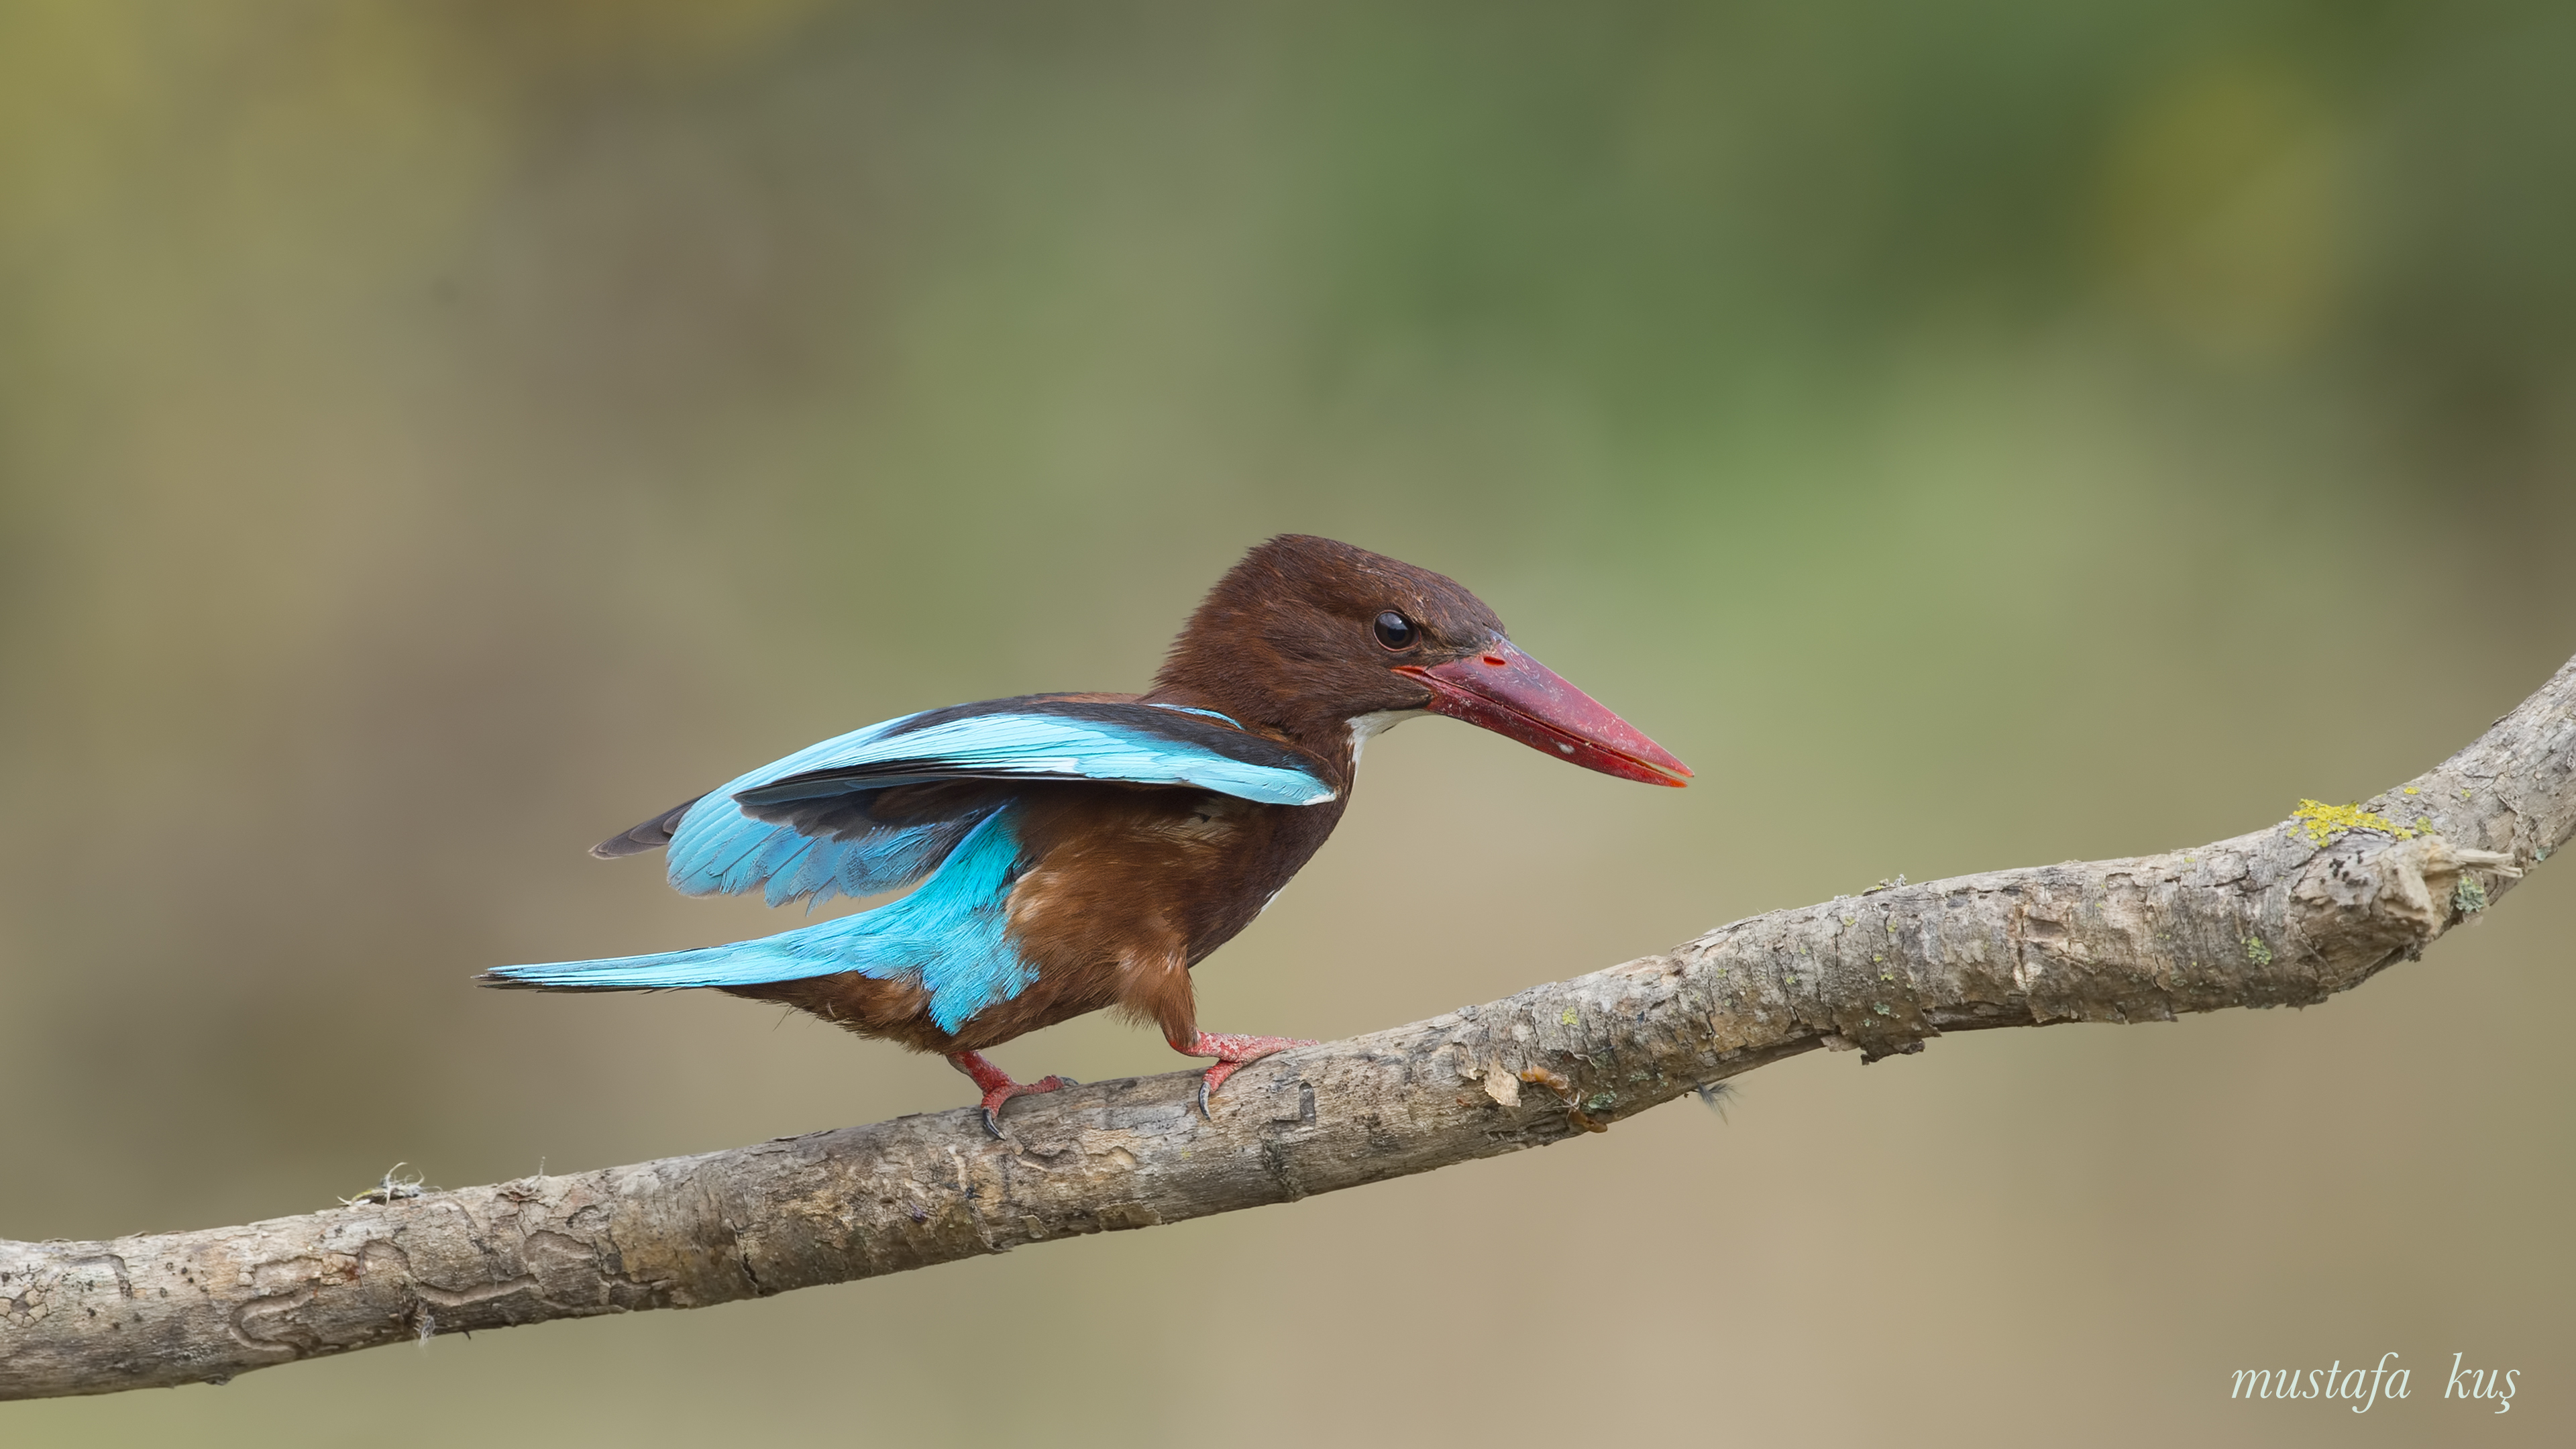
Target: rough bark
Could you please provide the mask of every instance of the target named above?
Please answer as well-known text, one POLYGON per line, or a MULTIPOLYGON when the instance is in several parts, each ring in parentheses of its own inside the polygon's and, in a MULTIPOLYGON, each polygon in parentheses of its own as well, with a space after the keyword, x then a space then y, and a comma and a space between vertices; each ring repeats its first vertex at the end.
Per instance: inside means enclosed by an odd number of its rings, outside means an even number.
POLYGON ((80 1394, 229 1378, 246 1370, 428 1335, 638 1309, 694 1307, 907 1270, 1072 1235, 1153 1225, 1316 1194, 1558 1141, 1810 1047, 1855 1048, 1871 1061, 1963 1028, 2172 1019, 2177 1013, 2318 1002, 2408 958, 2489 903, 2576 834, 2576 662, 2443 765, 2363 805, 2395 830, 2294 820, 2187 851, 1899 885, 1734 922, 1664 953, 1403 1027, 1290 1052, 1248 1068, 1223 1090, 1213 1123, 1195 1113, 1193 1072, 1109 1082, 1013 1103, 1005 1141, 989 1140, 968 1108, 689 1157, 361 1204, 241 1226, 95 1242, 0 1243, 0 1398, 80 1394))

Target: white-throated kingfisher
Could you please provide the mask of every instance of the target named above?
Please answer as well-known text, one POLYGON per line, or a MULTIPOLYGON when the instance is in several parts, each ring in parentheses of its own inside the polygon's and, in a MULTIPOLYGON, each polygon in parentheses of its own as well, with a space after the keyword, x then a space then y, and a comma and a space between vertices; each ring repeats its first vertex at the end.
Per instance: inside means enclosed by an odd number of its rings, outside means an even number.
POLYGON ((977 1083, 988 1130, 1009 1098, 1070 1085, 1060 1077, 1016 1084, 979 1053, 1022 1034, 1106 1006, 1158 1027, 1177 1052, 1216 1060, 1203 1074, 1200 1104, 1241 1065, 1302 1042, 1198 1030, 1190 969, 1249 924, 1324 842, 1345 810, 1365 742, 1386 727, 1423 713, 1456 717, 1604 774, 1676 787, 1691 773, 1682 762, 1512 644, 1491 609, 1449 578, 1333 540, 1288 534, 1256 547, 1217 583, 1180 633, 1148 694, 1041 694, 935 709, 871 726, 809 747, 639 824, 594 848, 603 859, 665 849, 671 885, 689 895, 762 891, 771 905, 919 888, 887 905, 753 941, 634 957, 499 968, 478 978, 489 985, 562 990, 705 988, 791 1005, 857 1032, 940 1054, 977 1083))

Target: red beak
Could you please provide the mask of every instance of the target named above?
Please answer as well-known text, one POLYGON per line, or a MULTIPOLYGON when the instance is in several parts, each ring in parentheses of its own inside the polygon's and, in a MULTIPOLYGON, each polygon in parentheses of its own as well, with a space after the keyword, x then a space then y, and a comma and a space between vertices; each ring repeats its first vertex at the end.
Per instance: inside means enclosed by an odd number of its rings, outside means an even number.
POLYGON ((1460 719, 1590 769, 1631 780, 1681 788, 1692 773, 1685 764, 1577 688, 1503 639, 1478 653, 1436 666, 1396 665, 1394 672, 1412 677, 1433 691, 1429 711, 1460 719))

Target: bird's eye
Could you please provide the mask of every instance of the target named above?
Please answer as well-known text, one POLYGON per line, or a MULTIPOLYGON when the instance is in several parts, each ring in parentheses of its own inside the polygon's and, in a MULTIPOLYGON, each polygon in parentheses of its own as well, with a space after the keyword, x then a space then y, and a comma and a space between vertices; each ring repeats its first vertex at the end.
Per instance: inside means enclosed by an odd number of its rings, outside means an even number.
POLYGON ((1412 647, 1419 641, 1420 631, 1416 625, 1400 613, 1388 611, 1378 615, 1373 622, 1373 631, 1379 643, 1389 650, 1401 651, 1412 647))

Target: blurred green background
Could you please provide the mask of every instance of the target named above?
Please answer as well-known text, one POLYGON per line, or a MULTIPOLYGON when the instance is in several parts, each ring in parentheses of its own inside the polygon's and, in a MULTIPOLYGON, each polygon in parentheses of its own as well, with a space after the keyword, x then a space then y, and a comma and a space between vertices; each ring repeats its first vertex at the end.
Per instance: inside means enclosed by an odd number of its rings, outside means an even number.
MULTIPOLYGON (((1033 689, 1139 688, 1200 589, 1272 531, 1325 532, 1450 573, 1491 601, 1522 643, 1694 763, 1700 789, 1639 790, 1437 721, 1380 742, 1341 835, 1257 927, 1198 973, 1209 1028, 1336 1037, 1641 955, 1733 917, 1913 876, 2172 848, 2371 792, 2462 745, 2576 650, 2576 9, 2562 4, 1814 0, 1705 6, 660 3, 0 3, 0 1235, 102 1237, 314 1210, 404 1160, 451 1186, 695 1151, 965 1102, 948 1067, 720 996, 549 998, 472 990, 478 968, 752 936, 788 923, 752 904, 672 898, 650 863, 590 861, 588 843, 744 767, 889 714, 1033 689)), ((266 1371, 229 1385, 0 1409, 14 1444, 1315 1443, 2281 1443, 2568 1442, 2575 1068, 2563 1046, 2576 900, 2548 870, 2435 954, 2314 1011, 1960 1037, 1875 1068, 1819 1054, 1750 1076, 1729 1121, 1683 1103, 1566 1146, 1288 1206, 715 1310, 553 1325, 266 1371), (2415 1397, 2382 1407, 2227 1402, 2230 1370, 2371 1360, 2395 1348, 2415 1397), (2506 1418, 2436 1397, 2452 1356, 2521 1372, 2506 1418)), ((1180 1068, 1152 1034, 1090 1020, 1005 1047, 1006 1067, 1096 1078, 1180 1068)))

